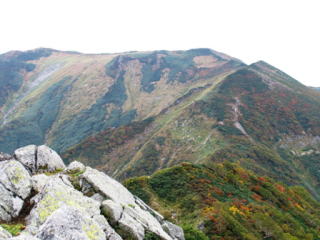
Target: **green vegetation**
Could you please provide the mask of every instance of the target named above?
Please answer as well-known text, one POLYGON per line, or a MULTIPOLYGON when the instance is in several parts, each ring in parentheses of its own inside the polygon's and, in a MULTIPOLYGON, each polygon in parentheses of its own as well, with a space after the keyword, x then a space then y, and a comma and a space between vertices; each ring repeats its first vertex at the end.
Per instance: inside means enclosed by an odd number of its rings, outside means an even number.
POLYGON ((267 84, 263 82, 262 78, 256 73, 246 68, 247 69, 241 69, 234 73, 228 76, 225 80, 221 85, 219 89, 219 93, 222 94, 234 94, 238 95, 238 94, 243 92, 250 93, 259 93, 264 92, 268 90, 268 86, 267 84))
POLYGON ((34 69, 34 65, 32 64, 22 62, 14 60, 2 60, 0 57, 0 90, 1 88, 0 97, 0 106, 4 105, 9 96, 15 92, 18 91, 21 86, 23 82, 23 79, 21 73, 22 70, 28 71, 32 71, 34 69))
POLYGON ((10 152, 19 147, 30 144, 30 142, 36 144, 42 144, 44 140, 45 133, 49 130, 56 119, 58 114, 61 102, 64 94, 67 90, 65 87, 66 82, 73 80, 69 77, 65 77, 65 78, 53 85, 44 92, 36 102, 26 110, 20 118, 9 123, 2 129, 0 131, 2 137, 0 139, 0 145, 2 149, 6 149, 9 153, 10 152))
POLYGON ((11 56, 4 54, 0 55, 0 90, 1 88, 0 97, 0 106, 4 105, 9 96, 18 90, 21 86, 23 82, 23 78, 21 73, 23 70, 29 72, 34 71, 35 65, 31 63, 27 63, 26 61, 39 59, 41 57, 45 57, 51 54, 52 50, 46 49, 38 49, 30 51, 22 52, 18 52, 11 56))
POLYGON ((157 235, 154 233, 150 232, 146 232, 144 238, 144 240, 161 240, 161 238, 157 235))
POLYGON ((127 112, 122 112, 122 106, 127 98, 126 91, 124 84, 124 72, 121 70, 115 82, 106 94, 96 101, 96 103, 92 105, 90 109, 85 110, 76 115, 74 118, 64 121, 55 132, 55 143, 51 146, 59 151, 62 151, 73 145, 78 144, 83 139, 106 129, 113 127, 117 127, 128 124, 136 117, 136 111, 133 109, 127 112), (107 110, 107 105, 114 105, 114 107, 109 113, 107 110))
POLYGON ((137 177, 133 179, 130 179, 126 180, 126 185, 131 191, 135 193, 135 195, 144 201, 144 202, 149 203, 151 199, 151 194, 146 191, 147 187, 148 180, 147 179, 148 177, 143 176, 141 177, 137 177))
POLYGON ((0 226, 14 236, 18 236, 21 232, 21 231, 25 229, 25 225, 20 223, 15 223, 17 224, 0 224, 0 226))
POLYGON ((233 101, 231 98, 221 94, 215 94, 212 96, 207 97, 207 99, 197 102, 197 104, 203 113, 207 115, 209 117, 217 119, 218 121, 222 121, 226 118, 226 114, 230 111, 230 106, 227 105, 228 103, 233 101))
POLYGON ((211 164, 209 168, 201 165, 185 164, 158 171, 149 178, 141 178, 126 180, 125 185, 134 193, 141 194, 141 188, 150 196, 145 200, 153 207, 164 214, 168 215, 168 211, 175 213, 174 218, 178 223, 184 225, 187 239, 211 239, 215 240, 226 239, 245 239, 256 240, 265 238, 281 240, 294 239, 315 239, 320 237, 319 233, 320 213, 319 209, 320 205, 304 188, 295 186, 291 187, 267 177, 258 176, 236 164, 224 163, 226 164, 211 164), (139 188, 135 186, 136 182, 139 188), (202 226, 200 231, 199 226, 202 226))
POLYGON ((184 231, 185 237, 186 240, 209 240, 209 238, 202 232, 191 225, 189 224, 182 226, 184 231))
MULTIPOLYGON (((183 161, 207 164, 226 162, 237 162, 243 167, 259 174, 266 175, 290 185, 299 184, 308 188, 316 198, 320 197, 318 185, 320 181, 318 171, 317 154, 298 156, 292 153, 293 148, 283 148, 279 147, 287 137, 302 136, 318 136, 320 132, 320 98, 311 90, 290 80, 288 76, 273 69, 259 69, 249 66, 235 72, 226 77, 213 88, 205 88, 178 101, 166 111, 159 114, 147 130, 139 131, 133 130, 130 126, 117 128, 87 139, 66 154, 67 158, 80 159, 95 166, 104 166, 109 173, 116 170, 108 167, 110 163, 119 162, 117 177, 124 179, 131 176, 149 175, 158 169, 172 166, 183 161), (235 124, 236 119, 250 137, 244 135, 235 124), (126 155, 120 153, 129 148, 130 152, 126 155), (288 78, 289 85, 280 85, 288 78), (185 104, 191 99, 193 103, 189 105, 185 104)), ((158 61, 162 64, 167 63, 168 52, 161 52, 163 58, 157 60, 156 55, 145 54, 136 57, 145 64, 154 64, 158 61)), ((185 52, 178 52, 173 58, 196 56, 185 52)), ((308 146, 312 149, 319 150, 319 146, 308 146)), ((141 194, 141 198, 147 198, 147 194, 141 194)))
POLYGON ((110 153, 113 149, 129 140, 134 138, 137 134, 141 133, 153 122, 153 118, 149 118, 142 121, 137 122, 133 122, 125 126, 121 126, 115 129, 103 131, 96 135, 87 139, 83 142, 71 148, 63 154, 63 158, 68 162, 72 160, 80 157, 86 159, 90 159, 91 166, 94 166, 100 164, 100 159, 106 154, 110 153), (87 151, 90 149, 92 151, 87 151))

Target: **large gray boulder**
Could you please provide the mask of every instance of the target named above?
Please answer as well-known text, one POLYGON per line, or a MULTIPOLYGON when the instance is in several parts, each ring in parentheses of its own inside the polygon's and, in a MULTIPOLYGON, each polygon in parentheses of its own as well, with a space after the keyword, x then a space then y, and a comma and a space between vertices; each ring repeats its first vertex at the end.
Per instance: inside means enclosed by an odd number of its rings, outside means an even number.
POLYGON ((31 173, 35 173, 37 169, 36 162, 36 154, 37 146, 35 145, 27 145, 29 146, 22 147, 14 151, 14 155, 15 159, 23 164, 31 173))
POLYGON ((69 206, 74 208, 92 217, 96 215, 100 215, 100 203, 85 196, 80 192, 65 183, 61 178, 57 177, 50 177, 46 184, 42 189, 32 200, 35 205, 27 219, 27 229, 31 234, 36 234, 38 230, 46 221, 51 215, 55 211, 63 206, 69 206))
POLYGON ((182 228, 168 221, 164 221, 162 225, 163 228, 168 234, 176 239, 182 240, 186 239, 184 237, 184 232, 182 228))
POLYGON ((106 240, 106 235, 103 230, 100 226, 96 221, 92 219, 90 215, 82 211, 76 207, 73 207, 64 205, 55 211, 48 217, 44 223, 39 229, 36 235, 39 239, 54 239, 58 240, 63 239, 67 240, 71 239, 84 240, 106 240))
POLYGON ((70 163, 66 169, 67 174, 68 173, 72 173, 71 174, 82 172, 85 171, 85 166, 81 163, 77 161, 74 161, 70 163))
POLYGON ((30 195, 32 187, 31 177, 28 172, 23 166, 22 164, 17 161, 13 160, 0 161, 0 221, 10 221, 12 218, 17 217, 22 209, 25 199, 30 195))
POLYGON ((61 171, 65 169, 65 165, 63 161, 60 157, 55 151, 48 147, 44 145, 39 146, 33 145, 29 145, 18 149, 14 151, 14 158, 18 161, 22 163, 32 174, 48 172, 54 172, 61 171))
POLYGON ((0 202, 0 221, 11 221, 12 219, 13 218, 18 216, 22 208, 24 203, 22 199, 17 196, 15 196, 12 192, 7 190, 1 183, 0 186, 0 197, 1 195, 0 202))
POLYGON ((86 167, 86 171, 81 175, 81 179, 80 182, 82 186, 91 187, 97 192, 98 192, 105 196, 106 199, 110 199, 116 202, 126 205, 134 203, 134 196, 120 183, 102 172, 99 171, 91 168, 90 167, 86 167))
POLYGON ((92 187, 92 191, 96 192, 104 196, 107 200, 102 202, 102 212, 114 226, 118 226, 121 232, 134 239, 143 240, 145 235, 146 231, 153 232, 165 240, 177 239, 175 237, 171 237, 161 226, 162 216, 147 206, 142 200, 138 199, 133 195, 120 183, 103 173, 89 167, 87 167, 85 172, 80 176, 81 180, 79 185, 83 187, 83 191, 88 192, 92 187))
POLYGON ((105 233, 108 240, 122 240, 122 237, 111 227, 106 219, 103 215, 95 215, 93 218, 104 232, 105 233))
POLYGON ((109 199, 102 202, 102 213, 114 224, 116 224, 120 219, 123 213, 123 205, 120 204, 109 199))
POLYGON ((33 175, 32 177, 32 181, 33 189, 37 192, 41 192, 48 182, 49 180, 50 182, 50 177, 44 174, 36 174, 38 175, 33 175))
POLYGON ((59 155, 53 150, 45 145, 42 145, 37 148, 37 171, 40 172, 50 172, 61 171, 65 169, 65 165, 63 161, 59 155))
POLYGON ((8 160, 10 161, 4 161, 0 162, 0 184, 2 184, 9 191, 19 196, 20 198, 25 199, 29 196, 32 186, 31 177, 27 170, 24 168, 22 164, 17 161, 13 160, 8 160))

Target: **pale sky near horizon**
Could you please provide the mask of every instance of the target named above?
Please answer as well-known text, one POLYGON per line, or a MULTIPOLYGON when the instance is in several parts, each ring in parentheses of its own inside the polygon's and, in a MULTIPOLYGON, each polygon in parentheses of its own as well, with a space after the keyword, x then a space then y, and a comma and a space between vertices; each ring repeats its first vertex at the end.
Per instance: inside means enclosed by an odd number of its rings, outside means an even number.
POLYGON ((320 74, 318 61, 320 54, 320 0, 164 0, 158 1, 150 0, 21 0, 0 0, 0 54, 12 50, 27 50, 42 47, 46 47, 61 50, 70 50, 88 53, 107 53, 131 51, 158 50, 181 50, 195 48, 210 48, 227 54, 240 59, 249 64, 259 60, 263 60, 282 70, 306 85, 320 87, 320 74))

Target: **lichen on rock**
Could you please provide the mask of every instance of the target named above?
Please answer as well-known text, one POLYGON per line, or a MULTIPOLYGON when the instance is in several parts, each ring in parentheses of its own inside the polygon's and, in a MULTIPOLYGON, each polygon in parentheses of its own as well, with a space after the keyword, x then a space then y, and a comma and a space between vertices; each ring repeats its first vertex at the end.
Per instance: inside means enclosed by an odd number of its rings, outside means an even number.
POLYGON ((14 218, 26 224, 25 228, 19 236, 12 237, 7 231, 0 227, 0 239, 21 240, 45 240, 49 239, 60 240, 120 240, 127 239, 142 240, 148 235, 156 236, 163 240, 184 240, 183 232, 181 228, 165 221, 162 216, 132 194, 120 183, 103 173, 86 166, 78 162, 73 162, 66 168, 60 156, 53 150, 45 146, 30 145, 16 150, 14 156, 6 155, 1 153, 3 157, 0 163, 0 221, 10 222, 14 218))

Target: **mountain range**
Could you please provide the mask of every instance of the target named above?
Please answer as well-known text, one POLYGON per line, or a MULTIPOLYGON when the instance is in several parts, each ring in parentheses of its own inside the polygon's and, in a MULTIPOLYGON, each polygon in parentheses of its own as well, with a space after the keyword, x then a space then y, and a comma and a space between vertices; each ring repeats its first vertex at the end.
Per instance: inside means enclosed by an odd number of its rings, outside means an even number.
MULTIPOLYGON (((258 203, 249 209, 260 214, 268 214, 262 209, 272 207, 273 215, 290 208, 298 202, 307 212, 316 206, 314 198, 320 201, 320 92, 315 88, 307 87, 275 67, 263 61, 248 65, 238 59, 210 49, 193 49, 185 51, 169 51, 131 52, 112 54, 84 54, 76 52, 66 52, 42 48, 24 52, 14 51, 0 55, 0 107, 1 111, 0 142, 0 151, 11 153, 17 148, 30 144, 46 144, 60 153, 66 163, 76 160, 105 172, 117 179, 135 183, 127 187, 142 198, 147 195, 155 200, 154 209, 166 212, 170 208, 181 213, 186 210, 181 201, 167 199, 158 186, 165 186, 168 180, 172 186, 184 186, 186 191, 192 189, 180 180, 193 175, 197 187, 204 181, 200 176, 204 176, 211 192, 196 191, 182 199, 187 204, 197 203, 203 194, 213 194, 213 201, 220 204, 204 204, 191 211, 195 213, 219 206, 232 209, 241 215, 229 202, 234 198, 227 194, 233 191, 245 192, 247 196, 236 194, 236 198, 242 201, 258 203), (167 172, 174 172, 179 170, 179 178, 158 177, 156 187, 144 179, 153 174, 157 176, 167 172), (272 192, 273 198, 253 189, 256 183, 261 185, 260 176, 268 180, 262 191, 272 192), (217 178, 228 187, 227 181, 235 188, 227 191, 223 186, 212 186, 210 182, 217 178), (236 180, 229 176, 217 176, 217 171, 234 173, 236 180), (305 190, 294 190, 297 184, 310 191, 311 195, 307 195, 305 190), (285 194, 285 198, 295 199, 294 203, 282 202, 285 194), (231 181, 242 181, 246 184, 243 188, 231 181), (282 190, 268 188, 278 184, 282 190), (215 190, 223 195, 220 199, 214 194, 215 190), (257 210, 261 201, 265 204, 257 210), (303 202, 299 202, 301 198, 308 198, 303 202), (241 180, 242 173, 247 176, 241 180)), ((268 239, 300 239, 303 234, 315 235, 318 230, 309 224, 294 209, 290 212, 292 220, 289 224, 278 220, 273 225, 281 225, 281 230, 268 239), (294 220, 304 230, 297 233, 291 232, 294 220), (291 230, 286 231, 282 224, 287 224, 291 230)), ((268 238, 268 233, 254 225, 247 225, 252 219, 242 219, 239 224, 249 232, 245 237, 235 238, 235 234, 221 235, 212 227, 203 227, 207 218, 199 218, 192 228, 202 229, 207 235, 216 239, 258 239, 262 236, 268 238)), ((189 215, 186 219, 171 219, 184 224, 191 224, 189 215)), ((220 221, 233 222, 222 210, 218 215, 226 217, 220 221)), ((269 222, 265 219, 257 217, 256 221, 269 222)), ((239 211, 241 204, 235 205, 239 211)), ((168 187, 167 191, 175 190, 168 187)))

